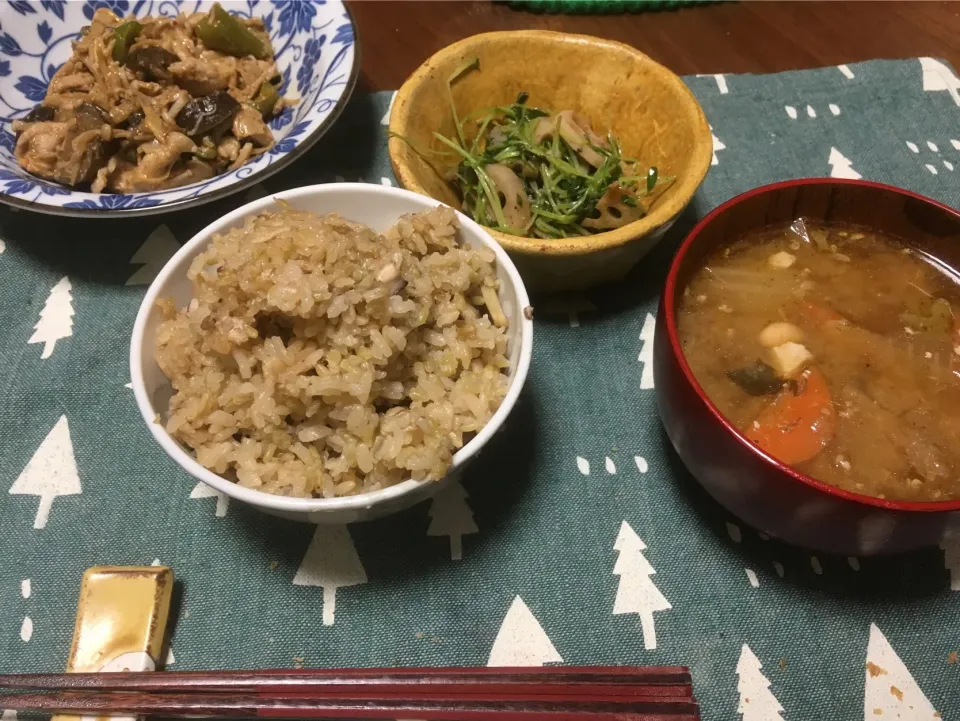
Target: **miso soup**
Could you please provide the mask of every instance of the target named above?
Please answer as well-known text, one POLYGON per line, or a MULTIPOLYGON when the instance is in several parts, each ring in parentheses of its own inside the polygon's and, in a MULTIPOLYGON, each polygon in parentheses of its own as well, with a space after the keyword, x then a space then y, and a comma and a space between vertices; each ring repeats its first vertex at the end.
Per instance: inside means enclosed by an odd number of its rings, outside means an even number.
POLYGON ((890 500, 941 501, 960 497, 960 287, 951 272, 895 239, 861 228, 817 225, 798 221, 787 227, 768 229, 738 240, 711 256, 686 287, 678 312, 678 330, 686 359, 706 395, 751 441, 775 458, 823 482, 853 492, 890 500))

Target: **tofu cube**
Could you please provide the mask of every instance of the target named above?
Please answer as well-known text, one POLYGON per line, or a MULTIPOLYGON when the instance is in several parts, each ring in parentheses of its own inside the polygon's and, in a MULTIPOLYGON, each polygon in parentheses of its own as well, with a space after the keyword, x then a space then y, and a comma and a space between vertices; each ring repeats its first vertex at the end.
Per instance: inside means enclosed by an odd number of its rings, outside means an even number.
POLYGON ((813 356, 807 348, 802 344, 790 341, 771 348, 769 352, 770 364, 781 378, 792 378, 812 360, 813 356))
POLYGON ((769 265, 775 269, 786 269, 792 266, 796 260, 795 256, 785 251, 781 251, 769 256, 768 261, 769 265))
POLYGON ((764 328, 758 336, 758 340, 761 345, 766 348, 773 348, 788 342, 800 343, 803 339, 803 333, 801 329, 792 323, 784 322, 776 322, 770 324, 764 328))

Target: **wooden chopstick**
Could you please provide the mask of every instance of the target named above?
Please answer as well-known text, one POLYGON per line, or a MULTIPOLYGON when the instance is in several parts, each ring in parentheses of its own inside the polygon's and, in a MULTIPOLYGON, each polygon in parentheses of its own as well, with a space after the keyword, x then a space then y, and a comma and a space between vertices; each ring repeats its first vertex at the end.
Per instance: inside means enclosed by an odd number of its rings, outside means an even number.
POLYGON ((175 691, 240 692, 245 691, 318 690, 344 691, 348 689, 371 688, 404 692, 414 687, 486 691, 495 692, 498 686, 505 692, 531 686, 570 693, 584 686, 605 686, 611 689, 622 688, 625 695, 637 687, 691 684, 691 677, 686 667, 669 666, 665 667, 473 668, 397 668, 333 669, 233 671, 215 671, 144 674, 140 673, 101 673, 0 675, 0 689, 72 690, 175 691))
POLYGON ((561 700, 535 702, 507 700, 412 701, 396 700, 331 700, 290 697, 274 697, 264 694, 147 694, 136 692, 79 693, 70 692, 7 695, 2 697, 2 704, 7 710, 52 712, 82 715, 145 715, 250 718, 332 718, 377 719, 414 718, 428 721, 595 721, 692 721, 699 718, 698 705, 691 697, 639 698, 619 703, 561 700))
MULTIPOLYGON (((382 700, 409 703, 506 701, 519 703, 538 702, 588 702, 618 704, 628 704, 639 701, 660 698, 691 698, 691 686, 682 684, 639 687, 626 690, 615 687, 585 687, 580 691, 570 689, 526 686, 509 690, 497 689, 437 689, 420 687, 404 691, 394 689, 370 688, 335 690, 328 689, 314 690, 295 689, 291 690, 262 689, 255 692, 233 692, 260 698, 311 700, 319 702, 362 701, 378 702, 382 700)), ((188 692, 167 690, 159 692, 71 690, 61 692, 77 695, 110 694, 130 694, 137 693, 158 697, 200 695, 223 698, 228 696, 226 692, 192 691, 188 692)), ((25 698, 38 697, 38 694, 20 694, 25 698)), ((0 705, 7 696, 0 696, 0 705)), ((58 692, 46 692, 51 696, 58 692)))
POLYGON ((106 714, 210 717, 368 719, 418 718, 427 721, 669 721, 699 719, 698 706, 693 697, 689 671, 683 667, 420 668, 332 670, 216 671, 144 674, 128 673, 0 675, 0 690, 21 689, 31 693, 0 694, 0 706, 10 710, 27 710, 101 716, 106 714))

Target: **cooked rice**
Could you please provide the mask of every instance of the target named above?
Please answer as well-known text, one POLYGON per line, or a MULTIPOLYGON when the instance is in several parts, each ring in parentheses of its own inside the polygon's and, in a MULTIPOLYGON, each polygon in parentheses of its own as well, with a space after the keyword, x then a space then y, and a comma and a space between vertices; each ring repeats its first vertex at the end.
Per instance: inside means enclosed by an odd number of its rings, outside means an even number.
POLYGON ((166 318, 158 330, 156 357, 174 390, 165 424, 168 433, 195 451, 198 463, 246 487, 292 497, 333 497, 373 491, 410 478, 436 480, 445 474, 457 449, 487 423, 504 398, 508 386, 505 330, 491 319, 504 323, 492 250, 458 245, 456 213, 445 207, 403 217, 384 236, 334 214, 321 216, 284 207, 260 214, 240 227, 216 236, 188 269, 196 297, 186 309, 177 310, 171 300, 159 301, 166 318))

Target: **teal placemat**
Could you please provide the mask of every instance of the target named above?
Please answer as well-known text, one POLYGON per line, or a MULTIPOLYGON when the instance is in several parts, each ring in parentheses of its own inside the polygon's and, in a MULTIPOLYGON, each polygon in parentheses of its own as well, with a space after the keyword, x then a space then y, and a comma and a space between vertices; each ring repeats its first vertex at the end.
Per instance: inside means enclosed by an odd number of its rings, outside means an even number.
MULTIPOLYGON (((960 206, 960 81, 949 67, 934 60, 883 61, 767 76, 723 75, 686 78, 713 124, 716 158, 707 179, 674 231, 626 282, 573 299, 571 312, 536 315, 534 359, 527 386, 508 426, 464 478, 464 488, 384 521, 330 529, 283 522, 207 494, 161 453, 139 417, 128 384, 127 339, 146 284, 180 241, 243 200, 243 196, 166 217, 124 221, 62 220, 0 210, 0 491, 0 589, 0 671, 57 671, 68 653, 80 575, 90 565, 162 563, 172 565, 180 582, 172 647, 177 669, 416 664, 689 664, 706 720, 898 719, 960 718, 960 666, 950 654, 960 649, 960 546, 887 559, 815 556, 761 537, 713 504, 667 450, 655 407, 650 359, 656 297, 674 247, 693 221, 727 198, 762 183, 800 176, 864 177, 897 184, 960 206), (885 673, 865 671, 868 659, 885 673)), ((341 178, 390 183, 384 119, 391 94, 357 95, 328 137, 292 167, 266 182, 263 192, 341 178)))

